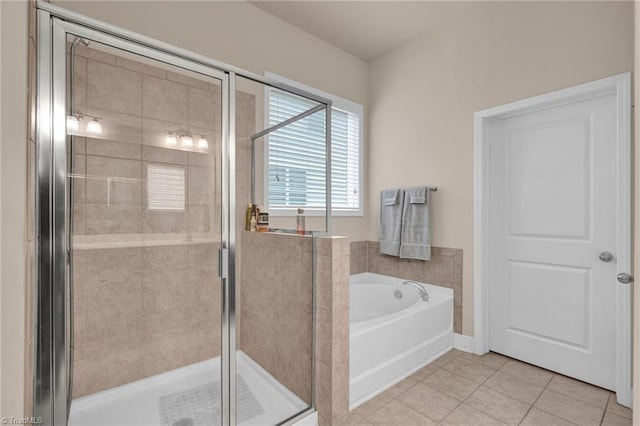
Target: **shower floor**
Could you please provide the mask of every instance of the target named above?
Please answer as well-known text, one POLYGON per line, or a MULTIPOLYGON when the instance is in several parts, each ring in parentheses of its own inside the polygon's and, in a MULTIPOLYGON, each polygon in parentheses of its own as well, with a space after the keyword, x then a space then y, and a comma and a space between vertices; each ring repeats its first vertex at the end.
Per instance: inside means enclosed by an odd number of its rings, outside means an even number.
MULTIPOLYGON (((174 407, 180 407, 192 402, 194 394, 202 394, 201 390, 206 389, 212 394, 217 392, 218 388, 212 391, 212 383, 218 384, 220 380, 220 358, 216 358, 177 369, 73 400, 70 413, 69 426, 86 426, 90 425, 113 426, 163 425, 163 412, 166 414, 172 410, 165 405, 161 409, 159 401, 173 400, 174 407)), ((237 360, 238 382, 243 381, 246 385, 238 386, 238 411, 242 412, 244 403, 247 410, 243 415, 237 415, 241 425, 274 425, 306 408, 307 404, 289 390, 243 352, 238 351, 237 360), (261 408, 256 410, 256 403, 261 408)))

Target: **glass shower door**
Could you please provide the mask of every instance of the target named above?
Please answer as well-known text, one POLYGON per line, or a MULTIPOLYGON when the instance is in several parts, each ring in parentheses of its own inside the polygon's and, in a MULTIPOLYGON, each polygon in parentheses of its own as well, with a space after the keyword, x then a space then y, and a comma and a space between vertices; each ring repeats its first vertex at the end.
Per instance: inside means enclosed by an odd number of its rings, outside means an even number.
POLYGON ((223 98, 228 76, 206 68, 197 74, 198 66, 123 42, 111 44, 109 37, 92 37, 66 34, 66 94, 67 212, 68 225, 67 348, 70 400, 69 425, 163 425, 178 426, 222 424, 222 362, 222 283, 218 269, 218 252, 223 242, 222 164, 223 98))

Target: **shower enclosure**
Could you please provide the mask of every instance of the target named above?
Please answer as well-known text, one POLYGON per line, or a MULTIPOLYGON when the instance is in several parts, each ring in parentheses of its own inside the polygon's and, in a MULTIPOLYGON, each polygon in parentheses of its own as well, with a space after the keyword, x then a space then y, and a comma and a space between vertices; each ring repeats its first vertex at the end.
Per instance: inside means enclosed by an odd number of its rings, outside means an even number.
POLYGON ((290 424, 314 411, 315 293, 315 253, 317 237, 331 233, 330 196, 324 200, 324 215, 310 222, 308 235, 295 235, 295 217, 279 217, 268 233, 245 231, 246 204, 264 199, 265 186, 255 156, 270 148, 269 137, 312 126, 324 128, 325 167, 323 176, 292 176, 286 181, 299 189, 306 179, 322 179, 330 195, 330 101, 160 42, 42 3, 38 12, 38 287, 35 368, 35 414, 51 425, 177 425, 290 424), (309 108, 264 124, 264 98, 272 90, 307 99, 309 108))

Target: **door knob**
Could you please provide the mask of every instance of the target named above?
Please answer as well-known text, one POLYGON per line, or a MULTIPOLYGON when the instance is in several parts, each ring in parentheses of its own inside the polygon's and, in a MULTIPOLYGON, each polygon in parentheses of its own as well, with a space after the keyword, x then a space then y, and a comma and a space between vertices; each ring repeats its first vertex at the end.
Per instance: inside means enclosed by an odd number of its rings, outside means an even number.
POLYGON ((621 273, 617 275, 617 279, 620 283, 627 284, 633 282, 633 276, 627 273, 621 273))
POLYGON ((612 261, 614 257, 610 252, 605 251, 601 253, 598 256, 600 260, 606 263, 608 263, 612 261))

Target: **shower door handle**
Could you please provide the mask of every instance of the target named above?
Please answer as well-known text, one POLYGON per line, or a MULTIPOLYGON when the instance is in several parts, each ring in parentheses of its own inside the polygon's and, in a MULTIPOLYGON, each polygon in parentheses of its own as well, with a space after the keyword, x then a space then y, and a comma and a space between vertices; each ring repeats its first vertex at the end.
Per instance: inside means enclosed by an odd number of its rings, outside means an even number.
POLYGON ((228 277, 228 249, 224 248, 218 249, 218 276, 224 279, 228 277))

